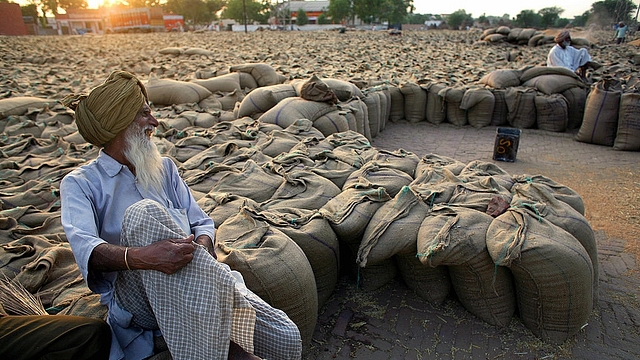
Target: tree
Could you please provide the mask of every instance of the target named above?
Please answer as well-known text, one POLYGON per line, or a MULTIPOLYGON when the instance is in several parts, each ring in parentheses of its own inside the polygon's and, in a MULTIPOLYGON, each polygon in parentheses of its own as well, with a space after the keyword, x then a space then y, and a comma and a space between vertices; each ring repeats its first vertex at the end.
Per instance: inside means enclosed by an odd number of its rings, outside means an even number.
POLYGON ((473 24, 473 19, 471 14, 467 14, 465 10, 460 9, 456 11, 449 15, 446 19, 447 24, 450 29, 458 30, 463 26, 469 26, 473 24))
POLYGON ((517 26, 529 28, 535 27, 539 27, 542 21, 542 17, 540 14, 536 13, 532 10, 522 10, 516 17, 514 22, 517 26))
POLYGON ((335 22, 339 22, 341 23, 345 20, 351 17, 353 13, 353 4, 351 0, 331 0, 329 4, 328 10, 328 14, 335 22))
POLYGON ((301 8, 297 10, 296 23, 298 25, 305 25, 309 23, 309 20, 307 15, 304 9, 301 8))
POLYGON ((538 11, 538 13, 541 17, 541 21, 540 25, 545 28, 556 25, 556 23, 560 18, 560 14, 564 13, 564 9, 563 9, 556 6, 544 8, 538 11))
POLYGON ((226 7, 222 13, 222 17, 233 19, 240 23, 244 23, 244 12, 243 1, 245 1, 247 22, 251 22, 266 23, 269 15, 269 5, 268 0, 262 3, 256 0, 229 0, 226 7))
POLYGON ((430 20, 431 16, 427 14, 408 14, 407 17, 407 22, 410 24, 423 24, 427 21, 430 20))
POLYGON ((385 0, 382 5, 382 14, 385 14, 389 24, 396 24, 405 22, 408 14, 414 10, 413 4, 413 0, 385 0))
POLYGON ((573 25, 578 26, 586 26, 588 20, 591 14, 591 11, 586 11, 581 15, 575 16, 573 21, 573 25))
POLYGON ((631 13, 635 11, 637 7, 632 0, 605 0, 603 1, 599 1, 592 4, 590 20, 602 26, 606 26, 621 21, 629 23, 631 19, 631 13))
POLYGON ((38 17, 38 10, 36 5, 32 3, 24 6, 21 6, 21 12, 23 16, 32 16, 34 20, 35 21, 38 17))
POLYGON ((215 3, 211 4, 202 0, 167 0, 167 1, 163 8, 168 11, 177 14, 183 15, 186 23, 193 24, 205 24, 209 23, 216 18, 216 13, 220 8, 216 9, 215 3))
POLYGON ((318 15, 317 22, 319 24, 330 24, 330 20, 328 18, 326 13, 324 12, 322 12, 322 13, 318 15))
POLYGON ((383 13, 383 5, 385 0, 353 0, 353 6, 354 12, 363 22, 371 24, 378 20, 379 16, 383 13))

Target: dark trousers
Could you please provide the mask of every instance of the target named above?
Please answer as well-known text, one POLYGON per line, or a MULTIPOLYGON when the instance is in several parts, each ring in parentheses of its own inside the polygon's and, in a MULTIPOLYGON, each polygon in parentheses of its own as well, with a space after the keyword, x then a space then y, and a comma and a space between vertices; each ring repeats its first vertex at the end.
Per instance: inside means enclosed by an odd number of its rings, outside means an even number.
POLYGON ((0 359, 15 360, 38 359, 108 359, 111 342, 111 332, 108 324, 102 320, 85 317, 57 315, 45 315, 43 316, 8 316, 0 317, 0 359))

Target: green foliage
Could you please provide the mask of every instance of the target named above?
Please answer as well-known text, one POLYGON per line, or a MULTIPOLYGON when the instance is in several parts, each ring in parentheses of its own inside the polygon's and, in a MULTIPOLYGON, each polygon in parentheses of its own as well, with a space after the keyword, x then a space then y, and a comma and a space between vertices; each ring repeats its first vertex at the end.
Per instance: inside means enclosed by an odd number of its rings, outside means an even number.
POLYGON ((456 11, 449 15, 446 19, 447 24, 451 30, 452 29, 457 30, 464 26, 469 26, 473 25, 473 19, 471 14, 467 14, 465 10, 460 9, 456 11))
POLYGON ((330 24, 331 23, 325 12, 322 12, 322 13, 318 15, 317 23, 322 25, 326 24, 330 24))
POLYGON ((564 13, 564 9, 563 9, 556 6, 544 8, 538 11, 538 13, 541 17, 540 27, 546 28, 552 26, 556 26, 557 21, 560 19, 560 14, 564 13))
POLYGON ((32 16, 34 20, 38 18, 38 10, 36 5, 32 3, 32 4, 21 6, 21 12, 23 16, 32 16))
POLYGON ((262 3, 255 0, 229 0, 225 9, 222 14, 222 18, 228 18, 233 19, 240 23, 244 23, 243 1, 245 2, 247 23, 257 22, 260 23, 266 23, 269 15, 269 5, 268 0, 262 3))
POLYGON ((352 0, 331 0, 329 4, 328 10, 328 14, 335 22, 340 23, 345 20, 351 17, 353 13, 353 4, 352 0))
POLYGON ((605 0, 603 1, 599 1, 592 4, 591 11, 588 22, 592 22, 602 26, 606 26, 621 21, 629 23, 631 19, 631 15, 637 9, 637 5, 631 0, 605 0))
POLYGON ((192 24, 207 24, 216 19, 216 12, 224 5, 224 1, 214 0, 168 0, 164 6, 164 10, 177 14, 183 15, 185 19, 185 23, 192 24))
POLYGON ((309 20, 307 15, 305 11, 301 8, 297 10, 296 23, 298 25, 305 25, 309 23, 309 20))
POLYGON ((386 18, 389 24, 405 23, 409 10, 413 11, 413 0, 385 0, 382 5, 383 14, 387 15, 379 18, 386 18))
POLYGON ((573 25, 582 27, 586 25, 591 13, 590 11, 586 11, 581 15, 575 16, 573 22, 572 20, 573 25))
POLYGON ((408 14, 407 16, 407 20, 409 24, 424 24, 426 21, 430 20, 431 16, 426 14, 408 14))
POLYGON ((554 27, 559 28, 563 28, 570 24, 571 22, 569 19, 565 18, 559 18, 554 25, 554 27))
POLYGON ((383 13, 383 5, 386 0, 353 0, 353 5, 354 13, 364 22, 369 24, 373 23, 378 20, 379 16, 383 13))
POLYGON ((532 10, 522 10, 516 17, 514 24, 520 27, 527 28, 539 28, 542 22, 542 17, 540 14, 536 13, 532 10))

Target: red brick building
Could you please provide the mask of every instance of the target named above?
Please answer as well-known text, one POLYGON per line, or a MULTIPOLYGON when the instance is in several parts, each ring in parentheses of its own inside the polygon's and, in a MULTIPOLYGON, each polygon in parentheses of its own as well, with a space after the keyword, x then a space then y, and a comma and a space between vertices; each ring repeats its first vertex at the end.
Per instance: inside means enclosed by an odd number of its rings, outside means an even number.
POLYGON ((22 16, 20 5, 16 3, 0 3, 0 35, 8 35, 13 36, 28 35, 28 32, 22 16))

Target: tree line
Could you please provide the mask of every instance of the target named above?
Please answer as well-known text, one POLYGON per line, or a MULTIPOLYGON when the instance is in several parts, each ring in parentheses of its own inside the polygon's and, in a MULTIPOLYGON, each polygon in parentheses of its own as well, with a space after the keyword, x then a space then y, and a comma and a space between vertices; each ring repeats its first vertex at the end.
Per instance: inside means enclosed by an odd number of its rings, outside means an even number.
MULTIPOLYGON (((632 0, 605 0, 594 2, 589 10, 571 19, 560 17, 565 10, 557 6, 544 8, 538 11, 530 10, 523 10, 513 18, 508 14, 497 16, 483 14, 476 18, 462 8, 448 15, 434 14, 416 14, 413 0, 330 0, 328 7, 318 18, 318 23, 332 23, 353 24, 356 17, 366 24, 423 24, 428 20, 441 20, 444 28, 459 29, 477 25, 483 27, 502 25, 532 28, 565 27, 570 24, 574 26, 586 26, 592 24, 608 26, 621 21, 629 24, 636 15, 637 7, 632 0)), ((244 22, 266 24, 272 16, 290 23, 292 10, 297 12, 297 25, 307 24, 309 20, 303 9, 291 9, 270 0, 167 0, 161 3, 162 0, 116 0, 113 5, 127 6, 131 8, 161 6, 165 12, 183 15, 188 25, 208 24, 219 19, 233 19, 240 23, 244 22)), ((38 18, 41 13, 57 14, 59 10, 80 9, 88 8, 87 0, 29 0, 30 4, 22 7, 23 15, 38 18)), ((10 2, 10 0, 0 0, 0 2, 10 2)))

